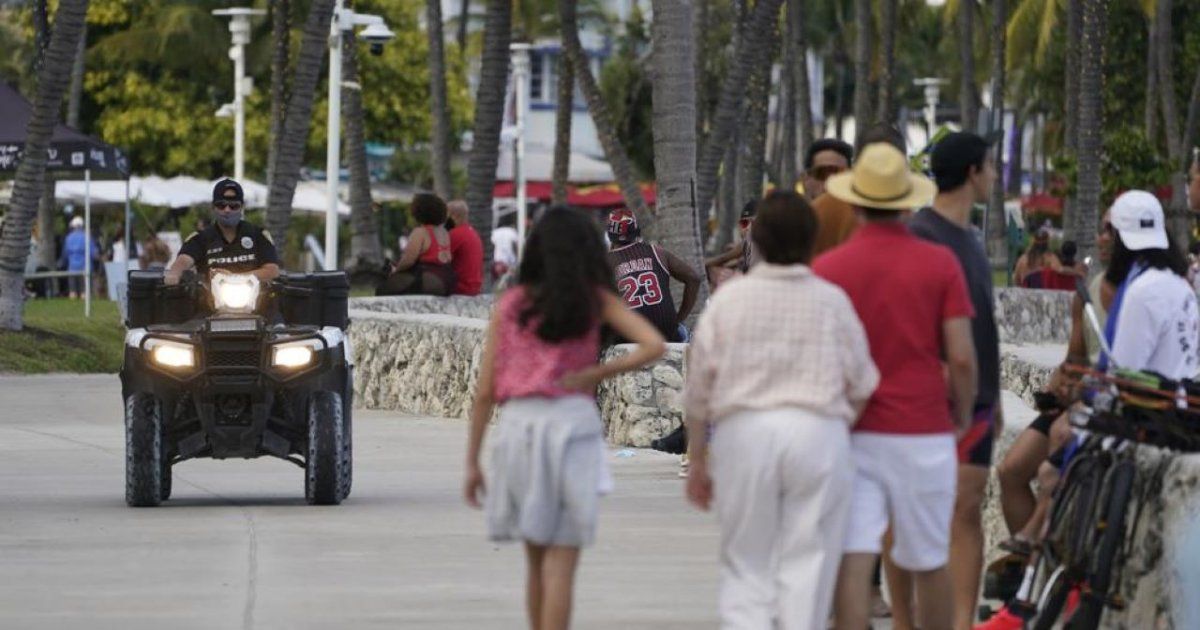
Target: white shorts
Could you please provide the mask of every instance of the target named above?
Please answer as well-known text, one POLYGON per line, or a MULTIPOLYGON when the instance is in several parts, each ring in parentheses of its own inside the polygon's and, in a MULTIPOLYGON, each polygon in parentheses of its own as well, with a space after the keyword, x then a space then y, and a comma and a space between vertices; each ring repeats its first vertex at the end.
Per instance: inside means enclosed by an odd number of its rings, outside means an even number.
POLYGON ((852 433, 851 450, 856 470, 844 548, 844 553, 866 553, 879 554, 882 550, 882 539, 890 523, 893 530, 894 543, 890 557, 898 567, 913 571, 926 571, 940 568, 948 563, 951 519, 955 500, 958 461, 955 441, 952 434, 908 435, 869 433, 852 433))

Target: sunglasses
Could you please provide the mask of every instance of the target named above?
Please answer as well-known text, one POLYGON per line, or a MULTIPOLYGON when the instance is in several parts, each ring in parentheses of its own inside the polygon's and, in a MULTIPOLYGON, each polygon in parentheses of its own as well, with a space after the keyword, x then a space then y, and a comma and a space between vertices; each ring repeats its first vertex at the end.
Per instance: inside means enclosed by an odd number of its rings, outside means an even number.
POLYGON ((846 170, 844 167, 833 165, 824 165, 809 169, 809 175, 818 181, 823 182, 833 175, 840 173, 846 170))
POLYGON ((227 209, 237 210, 242 208, 242 202, 238 201, 214 201, 213 204, 214 207, 220 209, 229 208, 227 209))

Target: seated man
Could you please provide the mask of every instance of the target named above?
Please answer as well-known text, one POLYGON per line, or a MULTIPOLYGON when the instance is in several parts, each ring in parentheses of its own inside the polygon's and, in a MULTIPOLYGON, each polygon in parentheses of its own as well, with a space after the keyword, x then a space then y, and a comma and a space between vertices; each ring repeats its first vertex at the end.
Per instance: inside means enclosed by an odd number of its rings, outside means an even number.
POLYGON ((739 217, 738 228, 740 240, 729 245, 725 252, 705 260, 705 266, 709 281, 714 289, 722 283, 737 275, 747 273, 751 267, 759 260, 749 236, 750 230, 756 216, 758 205, 758 199, 752 199, 743 206, 739 217))
POLYGON ((262 282, 270 281, 280 274, 279 257, 268 232, 243 220, 244 214, 244 195, 242 187, 235 180, 223 179, 215 185, 213 193, 213 210, 215 224, 191 235, 183 245, 176 259, 164 275, 164 284, 177 285, 183 272, 194 267, 201 274, 224 273, 252 273, 262 282))
POLYGON ((452 226, 449 230, 451 258, 451 264, 457 279, 453 294, 475 296, 480 294, 483 284, 483 266, 484 250, 480 234, 469 224, 469 210, 464 200, 454 200, 446 205, 452 226))
POLYGON ((687 332, 683 324, 695 305, 700 286, 700 276, 693 268, 677 256, 661 247, 642 241, 635 214, 626 209, 619 209, 610 213, 607 232, 612 245, 608 257, 616 278, 618 288, 628 307, 649 320, 669 342, 687 342, 687 332), (672 278, 684 284, 684 292, 679 309, 675 309, 669 283, 672 278))

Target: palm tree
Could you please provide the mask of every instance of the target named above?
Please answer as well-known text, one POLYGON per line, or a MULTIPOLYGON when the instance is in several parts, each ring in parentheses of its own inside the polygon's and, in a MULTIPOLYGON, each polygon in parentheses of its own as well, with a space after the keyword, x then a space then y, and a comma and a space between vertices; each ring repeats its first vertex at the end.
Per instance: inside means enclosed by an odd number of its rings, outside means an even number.
POLYGON ((1079 93, 1077 206, 1080 210, 1074 224, 1075 238, 1081 252, 1089 254, 1094 253, 1101 191, 1101 163, 1103 115, 1102 105, 1103 91, 1103 76, 1102 72, 1107 16, 1107 0, 1079 0, 1082 6, 1082 17, 1079 58, 1079 93))
POLYGON ((762 194, 767 148, 767 131, 771 90, 772 59, 779 40, 779 33, 773 24, 771 29, 766 35, 769 39, 769 51, 764 62, 755 68, 749 79, 744 107, 742 142, 739 147, 740 153, 738 176, 740 180, 739 187, 747 198, 758 198, 762 194))
POLYGON ((452 193, 452 185, 450 163, 450 135, 450 114, 447 102, 446 71, 441 0, 426 0, 428 45, 431 83, 432 139, 431 143, 434 192, 444 199, 449 199, 452 193))
POLYGON ((382 244, 372 201, 365 143, 365 116, 361 89, 359 85, 358 40, 353 37, 343 37, 343 76, 342 99, 344 106, 345 134, 345 150, 349 173, 349 195, 352 231, 349 268, 370 280, 383 264, 382 244))
MULTIPOLYGON (((1083 13, 1085 0, 1066 0, 1067 6, 1066 60, 1065 69, 1064 141, 1069 155, 1073 155, 1078 149, 1080 79, 1081 71, 1081 52, 1083 33, 1083 13)), ((1073 213, 1068 212, 1068 217, 1073 221, 1073 213)))
POLYGON ((1158 132, 1157 123, 1158 101, 1157 97, 1158 91, 1158 32, 1155 13, 1146 16, 1147 26, 1148 42, 1146 60, 1146 79, 1144 117, 1144 128, 1146 138, 1152 143, 1157 142, 1158 132))
POLYGON ((961 125, 964 130, 977 130, 978 110, 978 96, 976 91, 974 44, 975 0, 960 0, 956 17, 959 38, 958 45, 961 71, 960 92, 959 101, 961 125))
POLYGON ((887 122, 894 120, 895 96, 894 76, 895 72, 895 45, 897 29, 897 10, 898 0, 880 0, 881 5, 881 22, 880 27, 881 33, 880 72, 878 94, 878 107, 875 114, 876 121, 887 122))
POLYGON ((619 140, 606 104, 590 67, 589 60, 579 39, 576 0, 559 0, 559 17, 565 58, 572 66, 576 81, 582 92, 602 146, 627 207, 643 215, 646 208, 644 200, 637 184, 629 158, 619 140))
MULTIPOLYGON (((1191 228, 1191 219, 1188 212, 1186 195, 1187 179, 1186 142, 1190 137, 1191 130, 1186 127, 1195 124, 1194 117, 1181 125, 1175 78, 1174 40, 1172 16, 1173 0, 1157 0, 1155 24, 1157 53, 1158 89, 1161 96, 1163 127, 1167 137, 1168 156, 1172 169, 1171 181, 1173 193, 1168 209, 1168 227, 1178 242, 1187 243, 1191 228)), ((1189 114, 1194 113, 1194 107, 1189 105, 1189 114)), ((1154 97, 1148 93, 1147 98, 1154 97)))
POLYGON ((860 132, 866 129, 872 119, 870 84, 871 54, 873 27, 873 15, 871 0, 855 0, 855 29, 856 35, 854 53, 855 82, 854 111, 856 129, 860 132))
POLYGON ((571 147, 571 131, 574 106, 574 96, 575 84, 573 66, 561 56, 557 68, 557 94, 552 179, 552 203, 557 204, 566 204, 568 196, 568 187, 571 147))
POLYGON ((311 124, 313 103, 329 33, 335 0, 312 0, 295 69, 292 94, 286 109, 282 138, 277 156, 274 175, 269 189, 266 227, 276 236, 281 249, 287 246, 285 236, 290 219, 292 201, 304 156, 305 147, 311 124))
MULTIPOLYGON (((696 103, 690 98, 678 98, 679 94, 689 95, 695 92, 695 67, 692 49, 694 38, 691 0, 653 0, 654 20, 651 27, 655 80, 652 85, 655 171, 657 180, 657 217, 664 246, 697 269, 703 268, 703 252, 699 225, 694 204, 694 190, 696 159, 696 103)), ((705 298, 703 286, 699 304, 705 298)))
POLYGON ((468 163, 468 181, 466 197, 473 227, 478 231, 489 256, 491 251, 492 211, 492 199, 499 156, 499 146, 509 69, 509 49, 512 32, 512 0, 488 0, 479 83, 475 104, 473 143, 468 163))
POLYGON ((275 166, 284 135, 284 123, 287 105, 286 78, 290 54, 291 26, 291 0, 276 0, 270 3, 271 9, 272 33, 270 135, 267 166, 267 186, 273 186, 275 166))
POLYGON ((797 123, 796 116, 798 107, 807 106, 807 100, 800 99, 797 88, 797 79, 801 70, 799 66, 803 63, 803 51, 798 52, 797 40, 798 36, 796 25, 798 19, 802 25, 802 15, 803 9, 798 0, 791 0, 785 3, 785 19, 783 24, 780 97, 778 107, 781 132, 776 179, 781 189, 790 190, 795 188, 797 172, 797 123))
POLYGON ((804 154, 814 139, 814 124, 811 103, 812 93, 807 65, 808 42, 804 0, 789 0, 789 21, 792 31, 791 39, 796 49, 795 64, 789 69, 794 76, 795 90, 798 98, 794 105, 799 126, 799 134, 796 149, 798 155, 804 154))
MULTIPOLYGON (((993 122, 990 126, 992 130, 1004 131, 1005 78, 1006 49, 1007 0, 992 0, 994 13, 991 26, 992 52, 992 110, 993 122)), ((1007 269, 1008 249, 1006 245, 1006 215, 1004 206, 1005 192, 1002 178, 994 184, 988 211, 987 232, 989 236, 987 245, 994 268, 1007 269)), ((1003 173, 1004 135, 997 144, 995 154, 995 167, 999 173, 1003 173)))
POLYGON ((755 4, 735 53, 735 58, 723 81, 716 112, 713 117, 710 134, 700 153, 697 170, 697 206, 701 225, 707 221, 718 184, 717 178, 729 139, 739 121, 738 115, 745 95, 746 79, 755 68, 768 62, 769 40, 768 34, 775 28, 782 0, 760 0, 755 4))
POLYGON ((9 210, 0 233, 0 329, 21 330, 23 326, 24 282, 24 269, 29 252, 33 221, 36 215, 38 200, 42 193, 49 147, 54 127, 58 123, 61 104, 68 85, 87 11, 88 0, 60 0, 53 29, 38 76, 39 80, 22 159, 18 166, 9 210))
POLYGON ((460 56, 466 58, 467 32, 470 4, 470 0, 461 0, 459 16, 459 20, 457 26, 457 44, 460 56))

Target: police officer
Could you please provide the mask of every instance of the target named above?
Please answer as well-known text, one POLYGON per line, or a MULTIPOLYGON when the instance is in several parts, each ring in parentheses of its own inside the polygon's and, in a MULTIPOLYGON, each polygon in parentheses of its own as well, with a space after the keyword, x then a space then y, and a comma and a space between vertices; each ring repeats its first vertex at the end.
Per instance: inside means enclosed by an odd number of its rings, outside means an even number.
POLYGON ((215 223, 190 236, 183 245, 175 261, 164 275, 165 285, 178 285, 182 272, 194 267, 202 274, 219 273, 252 273, 265 283, 280 275, 278 254, 267 232, 243 220, 244 212, 244 195, 242 187, 233 179, 223 179, 215 185, 213 193, 213 211, 215 223))

